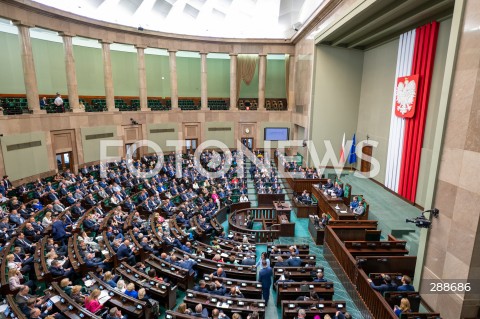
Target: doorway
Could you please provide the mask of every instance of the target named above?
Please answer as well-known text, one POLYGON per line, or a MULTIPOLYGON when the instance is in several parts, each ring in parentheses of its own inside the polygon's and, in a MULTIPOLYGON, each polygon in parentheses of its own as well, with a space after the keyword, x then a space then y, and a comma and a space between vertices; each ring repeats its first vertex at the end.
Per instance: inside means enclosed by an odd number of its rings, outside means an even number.
POLYGON ((189 152, 187 151, 195 152, 195 151, 197 147, 198 139, 186 139, 185 142, 186 151, 189 152))
MULTIPOLYGON (((125 156, 134 149, 133 148, 133 144, 135 143, 131 143, 129 144, 125 144, 125 156)), ((138 160, 140 158, 139 153, 139 149, 141 148, 137 148, 132 154, 131 156, 133 160, 138 160)))
POLYGON ((63 152, 65 153, 60 153, 56 154, 56 158, 57 166, 59 172, 63 172, 67 170, 72 170, 73 163, 72 162, 72 152, 63 152))
POLYGON ((249 137, 245 137, 241 139, 242 144, 246 147, 251 151, 253 151, 254 147, 254 139, 249 137))

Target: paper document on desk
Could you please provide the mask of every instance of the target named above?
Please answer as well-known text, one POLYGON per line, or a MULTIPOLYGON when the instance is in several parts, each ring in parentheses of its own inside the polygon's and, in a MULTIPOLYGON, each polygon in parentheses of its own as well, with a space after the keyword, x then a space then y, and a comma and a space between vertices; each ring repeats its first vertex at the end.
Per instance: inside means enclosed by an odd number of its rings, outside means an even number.
POLYGON ((109 296, 109 291, 107 290, 102 290, 98 300, 100 304, 103 304, 111 298, 111 296, 109 296))
POLYGON ((56 295, 51 297, 50 296, 50 300, 54 303, 56 303, 60 301, 61 299, 62 298, 58 295, 56 295))
POLYGON ((229 304, 225 302, 223 302, 223 303, 219 301, 216 306, 220 308, 229 308, 229 304))
POLYGON ((84 284, 86 287, 91 287, 93 285, 94 281, 92 280, 86 280, 85 279, 84 284))
POLYGON ((341 210, 340 213, 347 213, 347 211, 345 210, 341 210))

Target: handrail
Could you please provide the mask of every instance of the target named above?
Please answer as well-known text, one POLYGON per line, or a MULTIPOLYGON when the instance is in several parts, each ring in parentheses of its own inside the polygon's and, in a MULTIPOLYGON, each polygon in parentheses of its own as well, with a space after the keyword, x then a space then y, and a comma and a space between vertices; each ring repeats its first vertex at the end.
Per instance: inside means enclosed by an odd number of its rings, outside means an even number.
POLYGON ((269 230, 256 230, 245 228, 247 227, 238 226, 233 220, 234 216, 236 219, 238 213, 253 213, 254 219, 260 220, 267 219, 276 219, 276 212, 273 208, 252 208, 242 209, 235 211, 228 216, 229 225, 230 229, 247 234, 255 234, 255 242, 260 243, 270 242, 279 237, 280 231, 273 227, 269 230))

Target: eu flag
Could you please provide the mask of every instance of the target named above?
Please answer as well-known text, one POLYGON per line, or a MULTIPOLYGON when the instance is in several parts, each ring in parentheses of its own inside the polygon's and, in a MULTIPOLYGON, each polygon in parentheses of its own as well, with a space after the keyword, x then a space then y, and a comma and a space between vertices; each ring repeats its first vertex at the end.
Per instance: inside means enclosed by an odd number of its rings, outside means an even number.
POLYGON ((348 163, 351 164, 355 163, 357 162, 356 149, 356 137, 354 133, 352 140, 352 143, 348 159, 348 163))

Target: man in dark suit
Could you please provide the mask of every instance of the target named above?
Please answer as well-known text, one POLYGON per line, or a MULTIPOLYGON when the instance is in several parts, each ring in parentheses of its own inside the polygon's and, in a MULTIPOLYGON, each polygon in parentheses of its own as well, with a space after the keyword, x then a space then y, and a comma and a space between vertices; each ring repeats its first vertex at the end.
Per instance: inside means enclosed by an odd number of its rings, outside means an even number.
POLYGON ((72 214, 76 217, 80 217, 81 216, 85 213, 85 209, 82 207, 80 202, 76 202, 74 206, 71 209, 72 214))
POLYGON ((66 244, 66 240, 71 234, 67 232, 66 231, 66 226, 64 222, 64 218, 63 216, 61 220, 54 218, 54 222, 52 224, 52 233, 54 241, 60 241, 63 243, 61 244, 66 244))
POLYGON ((37 232, 33 227, 31 223, 26 223, 24 230, 24 232, 25 236, 33 238, 34 241, 36 242, 42 238, 42 236, 41 232, 37 232))
POLYGON ((263 259, 262 264, 263 269, 260 270, 258 280, 262 285, 262 292, 263 300, 264 298, 266 304, 268 304, 269 299, 270 295, 270 289, 272 284, 272 280, 273 272, 271 267, 267 267, 267 263, 265 259, 264 261, 263 259))
POLYGON ((53 202, 57 200, 59 200, 59 199, 55 191, 56 190, 51 189, 49 192, 48 197, 49 198, 51 202, 53 202))
POLYGON ((275 264, 275 267, 287 267, 289 266, 288 261, 284 261, 282 257, 280 256, 278 256, 277 261, 275 264))
POLYGON ((125 240, 118 248, 117 253, 117 258, 120 259, 126 258, 129 264, 133 266, 136 262, 134 252, 129 246, 130 245, 130 241, 129 240, 125 240))
POLYGON ((198 285, 194 286, 193 290, 199 292, 203 293, 207 293, 209 292, 206 286, 206 282, 204 280, 200 280, 198 285))
POLYGON ((75 272, 71 267, 66 269, 65 269, 60 265, 60 261, 58 260, 53 260, 51 266, 49 270, 53 277, 66 277, 72 280, 75 276, 75 272))
POLYGON ((324 282, 328 281, 324 278, 324 273, 322 271, 318 271, 317 274, 316 278, 313 279, 313 282, 324 282))
POLYGON ((210 277, 214 277, 214 276, 216 277, 225 278, 227 277, 225 272, 224 272, 223 268, 220 267, 210 275, 210 277))
POLYGON ((334 184, 333 184, 331 179, 330 178, 328 179, 326 185, 325 183, 323 188, 326 189, 330 189, 334 187, 334 184))
POLYGON ((25 221, 23 217, 22 217, 18 214, 17 210, 12 210, 10 213, 9 217, 9 221, 17 226, 20 226, 25 221))
POLYGON ((92 215, 88 215, 84 220, 83 222, 83 226, 85 229, 96 233, 99 229, 99 225, 92 219, 92 215))
POLYGON ((93 256, 95 256, 95 254, 93 253, 88 253, 86 254, 85 263, 86 267, 90 269, 102 268, 104 270, 108 270, 109 268, 107 264, 105 264, 105 260, 103 261, 99 260, 93 256))
POLYGON ((302 262, 300 258, 294 253, 291 257, 287 262, 290 267, 300 267, 302 264, 302 262))
POLYGON ((26 253, 31 253, 32 255, 35 251, 35 245, 27 239, 26 240, 25 235, 22 231, 22 233, 20 233, 15 241, 15 246, 18 246, 22 248, 26 253))
POLYGON ((395 291, 397 290, 397 286, 396 284, 392 282, 391 277, 388 275, 382 274, 383 281, 384 282, 379 285, 375 285, 373 281, 370 279, 368 279, 368 283, 369 282, 371 287, 376 290, 383 294, 384 292, 389 291, 395 291))
POLYGON ((397 289, 399 291, 415 291, 415 289, 413 285, 411 285, 411 279, 409 276, 405 275, 404 275, 401 280, 402 281, 402 285, 398 286, 397 289))
POLYGON ((256 264, 256 262, 254 256, 249 256, 247 257, 241 261, 242 266, 243 265, 252 266, 256 264))

